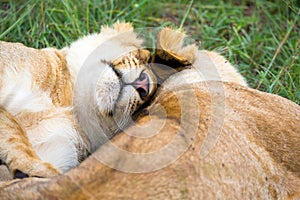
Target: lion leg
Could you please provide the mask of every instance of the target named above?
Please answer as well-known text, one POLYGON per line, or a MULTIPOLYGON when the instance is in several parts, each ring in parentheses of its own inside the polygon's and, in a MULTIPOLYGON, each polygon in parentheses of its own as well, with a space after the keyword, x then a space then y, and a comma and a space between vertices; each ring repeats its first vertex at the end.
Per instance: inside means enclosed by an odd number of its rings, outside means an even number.
POLYGON ((50 164, 39 159, 28 139, 27 136, 22 128, 11 114, 6 111, 5 109, 0 107, 0 160, 6 164, 11 174, 14 178, 37 177, 52 177, 60 174, 59 170, 50 164))

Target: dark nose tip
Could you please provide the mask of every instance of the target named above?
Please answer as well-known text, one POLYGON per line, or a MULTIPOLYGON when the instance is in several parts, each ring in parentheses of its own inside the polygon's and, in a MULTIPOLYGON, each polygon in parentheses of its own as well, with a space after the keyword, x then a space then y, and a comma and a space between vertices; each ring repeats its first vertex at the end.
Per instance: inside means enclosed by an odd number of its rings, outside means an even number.
POLYGON ((143 72, 142 72, 139 77, 140 78, 138 78, 132 83, 133 87, 137 90, 141 98, 144 99, 149 93, 149 77, 143 72))

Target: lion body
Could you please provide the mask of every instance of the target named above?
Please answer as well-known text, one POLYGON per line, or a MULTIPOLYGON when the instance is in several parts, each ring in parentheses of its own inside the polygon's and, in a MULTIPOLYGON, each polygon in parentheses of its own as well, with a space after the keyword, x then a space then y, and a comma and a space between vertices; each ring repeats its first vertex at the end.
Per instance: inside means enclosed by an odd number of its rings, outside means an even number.
POLYGON ((248 88, 244 79, 224 58, 215 53, 207 51, 199 51, 192 46, 185 48, 175 42, 181 40, 182 35, 173 32, 165 28, 165 34, 160 34, 158 46, 164 49, 169 49, 187 59, 193 64, 194 68, 185 70, 172 76, 164 83, 147 109, 146 114, 140 115, 135 126, 131 126, 123 132, 114 137, 110 142, 103 145, 80 165, 76 168, 54 179, 29 179, 18 181, 0 183, 0 196, 4 198, 17 198, 38 199, 42 198, 77 199, 95 198, 116 199, 243 199, 300 199, 300 166, 299 135, 300 107, 294 103, 279 96, 265 93, 248 88), (150 138, 151 131, 158 129, 157 133, 150 138), (116 146, 126 151, 114 151, 116 146), (168 161, 169 157, 177 153, 179 154, 168 161), (130 151, 134 154, 123 154, 130 151), (136 159, 137 154, 143 156, 136 159))
MULTIPOLYGON (((5 126, 1 127, 0 152, 13 175, 17 169, 28 174, 33 174, 34 165, 38 165, 41 170, 35 176, 48 177, 68 170, 78 165, 81 160, 86 157, 88 151, 93 151, 106 141, 107 134, 102 135, 97 132, 112 132, 111 138, 119 130, 118 126, 126 127, 128 123, 128 116, 135 112, 139 105, 139 100, 134 97, 129 104, 126 99, 134 92, 129 88, 118 98, 119 88, 118 77, 112 78, 116 74, 103 61, 112 61, 128 52, 141 47, 142 40, 137 38, 131 25, 124 23, 118 23, 112 28, 104 27, 100 34, 89 35, 71 44, 72 45, 61 50, 52 48, 42 49, 35 49, 16 43, 0 42, 0 61, 2 66, 0 73, 0 101, 3 125, 9 120, 15 127, 5 126), (81 69, 90 65, 94 66, 94 74, 102 74, 103 69, 107 68, 104 74, 107 73, 103 79, 111 79, 91 90, 90 78, 85 77, 79 85, 81 89, 79 97, 74 96, 75 81, 81 69), (89 91, 98 89, 100 93, 97 103, 93 104, 93 94, 89 91), (115 102, 109 99, 125 98, 124 102, 120 108, 114 106, 115 102), (77 120, 74 116, 73 101, 80 106, 76 111, 81 125, 77 124, 77 120), (104 117, 99 118, 97 113, 93 114, 96 106, 100 112, 104 113, 104 117), (113 110, 118 113, 112 121, 108 115, 113 110), (98 127, 99 122, 108 124, 108 128, 98 127), (127 104, 131 105, 130 111, 124 113, 127 104), (111 88, 108 95, 106 88, 111 88), (114 48, 113 52, 106 50, 114 48), (115 124, 115 120, 119 121, 119 124, 115 124), (44 176, 41 171, 46 171, 44 176), (115 94, 109 98, 105 97, 115 94), (7 132, 11 134, 2 134, 7 132)), ((182 72, 180 77, 185 78, 188 83, 210 80, 219 80, 239 83, 246 85, 241 75, 221 56, 215 53, 207 51, 198 51, 196 47, 192 46, 181 52, 178 45, 178 53, 176 48, 171 48, 173 52, 193 62, 194 68, 182 72), (192 57, 197 54, 196 60, 192 57)), ((138 74, 142 69, 139 63, 145 64, 150 56, 145 50, 132 53, 132 61, 124 60, 115 61, 116 65, 115 70, 125 70, 123 80, 130 83, 135 75, 131 75, 126 78, 126 68, 130 68, 133 74, 138 74)), ((167 41, 170 36, 175 40, 181 40, 182 33, 165 28, 160 34, 159 41, 167 41)), ((161 48, 168 49, 168 45, 160 42, 161 48)))
MULTIPOLYGON (((9 127, 1 127, 1 153, 9 150, 16 153, 7 158, 9 162, 17 168, 24 169, 18 165, 28 165, 28 160, 37 160, 42 159, 43 161, 50 162, 61 170, 65 170, 70 167, 78 164, 74 158, 77 154, 75 146, 79 141, 73 122, 71 112, 73 83, 70 78, 70 74, 67 68, 66 61, 62 53, 55 49, 45 49, 39 50, 26 47, 21 44, 2 42, 0 44, 0 55, 1 69, 0 78, 1 82, 0 95, 1 114, 5 113, 10 116, 11 122, 14 121, 14 131, 9 127), (56 152, 59 152, 62 156, 58 157, 56 152), (5 132, 12 132, 11 136, 5 132), (28 156, 26 152, 31 152, 28 156), (32 148, 35 150, 33 153, 32 148)), ((57 170, 52 169, 52 173, 57 170)))
MULTIPOLYGON (((185 106, 185 113, 190 116, 189 124, 198 124, 195 137, 191 140, 187 134, 177 138, 177 144, 183 144, 187 141, 192 141, 186 151, 171 163, 156 170, 145 173, 130 173, 116 170, 103 163, 103 155, 109 155, 115 167, 122 166, 148 168, 154 160, 143 159, 137 162, 111 150, 109 144, 105 144, 79 166, 56 179, 29 179, 21 181, 7 182, 0 184, 0 194, 5 198, 12 198, 25 197, 29 199, 49 198, 70 199, 84 199, 88 198, 105 199, 250 199, 300 199, 299 154, 299 133, 300 107, 294 103, 275 95, 265 93, 232 83, 224 83, 212 81, 181 86, 170 91, 162 91, 153 102, 149 109, 153 111, 151 115, 141 117, 137 122, 137 126, 141 126, 152 120, 156 120, 152 127, 163 125, 157 135, 151 138, 133 138, 128 135, 141 134, 136 132, 135 127, 131 127, 111 140, 114 145, 129 152, 138 153, 150 153, 154 151, 158 151, 178 135, 180 129, 189 130, 188 127, 182 127, 182 112, 178 98, 181 97, 185 106), (203 147, 210 127, 218 125, 219 121, 223 122, 216 141, 208 154, 202 157, 203 147), (189 96, 193 92, 197 100, 192 106, 189 96), (162 109, 167 111, 168 117, 163 119, 160 114, 162 109), (196 104, 201 112, 199 118, 194 106, 196 104), (224 91, 226 96, 220 96, 224 91), (221 105, 226 104, 226 109, 221 105)), ((169 151, 175 153, 180 145, 177 145, 169 151)), ((164 154, 160 154, 157 160, 164 160, 164 154)))
MULTIPOLYGON (((129 64, 123 65, 114 65, 115 70, 123 74, 124 81, 133 82, 142 70, 151 80, 148 96, 152 94, 155 88, 152 81, 154 77, 149 70, 145 69, 144 62, 150 57, 149 53, 143 50, 131 52, 129 56, 125 54, 140 47, 141 42, 132 31, 132 25, 125 23, 118 23, 112 28, 104 27, 101 33, 87 36, 75 42, 71 46, 60 50, 52 48, 40 49, 33 49, 18 43, 0 42, 0 117, 0 159, 7 165, 13 175, 18 170, 30 176, 51 177, 78 165, 80 161, 87 156, 87 152, 100 145, 105 139, 106 135, 101 133, 105 127, 95 127, 91 132, 99 135, 87 135, 79 126, 75 117, 73 107, 73 99, 83 105, 98 107, 103 119, 109 118, 108 113, 120 109, 124 117, 117 113, 115 118, 126 126, 128 116, 135 112, 142 103, 131 85, 120 88, 119 78, 107 63, 102 63, 103 60, 110 62, 122 56, 129 59, 129 64), (74 84, 80 69, 87 60, 106 73, 106 77, 100 77, 99 86, 95 91, 99 90, 96 104, 92 104, 94 94, 87 95, 83 99, 74 98, 74 84), (110 55, 107 49, 98 56, 92 54, 103 42, 106 48, 119 49, 110 55), (116 106, 116 100, 111 102, 112 97, 120 94, 119 101, 120 107, 116 106), (111 94, 106 91, 109 86, 116 91, 111 94), (133 41, 122 44, 124 37, 133 41), (122 73, 130 68, 135 69, 130 73, 122 73), (128 96, 128 89, 133 94, 128 96), (129 107, 123 101, 130 103, 129 107), (117 46, 111 47, 111 43, 117 46), (116 78, 111 81, 112 76, 116 78), (137 60, 132 64, 133 59, 137 60)), ((114 135, 118 130, 113 118, 105 121, 110 126, 106 129, 112 129, 114 135)), ((82 92, 89 90, 88 85, 82 92)), ((100 119, 93 117, 91 121, 100 119)), ((89 84, 88 80, 83 80, 89 84)))

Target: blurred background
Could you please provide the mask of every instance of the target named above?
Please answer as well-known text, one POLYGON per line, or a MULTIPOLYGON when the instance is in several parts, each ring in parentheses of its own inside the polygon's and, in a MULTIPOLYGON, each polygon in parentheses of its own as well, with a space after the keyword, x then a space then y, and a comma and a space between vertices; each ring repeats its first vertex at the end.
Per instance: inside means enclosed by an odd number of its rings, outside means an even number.
POLYGON ((28 46, 36 48, 51 47, 62 48, 78 38, 89 33, 99 32, 102 24, 111 24, 119 20, 125 20, 133 23, 136 28, 172 26, 184 29, 190 36, 201 44, 200 49, 214 50, 227 58, 246 78, 250 86, 257 89, 286 97, 299 104, 300 100, 300 4, 300 0, 275 0, 271 1, 257 0, 230 0, 226 1, 212 0, 198 0, 191 1, 177 0, 160 2, 155 0, 109 0, 105 1, 95 0, 60 0, 52 1, 48 0, 14 1, 1 0, 0 5, 0 40, 23 43, 28 46))

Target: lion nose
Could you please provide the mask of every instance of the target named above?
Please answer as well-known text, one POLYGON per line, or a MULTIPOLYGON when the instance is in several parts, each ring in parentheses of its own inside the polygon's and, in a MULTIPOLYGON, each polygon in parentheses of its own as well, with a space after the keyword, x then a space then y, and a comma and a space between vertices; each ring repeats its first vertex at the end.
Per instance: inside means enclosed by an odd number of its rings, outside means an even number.
POLYGON ((132 84, 133 86, 137 91, 142 99, 144 99, 149 93, 149 77, 144 72, 140 74, 139 78, 136 79, 132 84))

